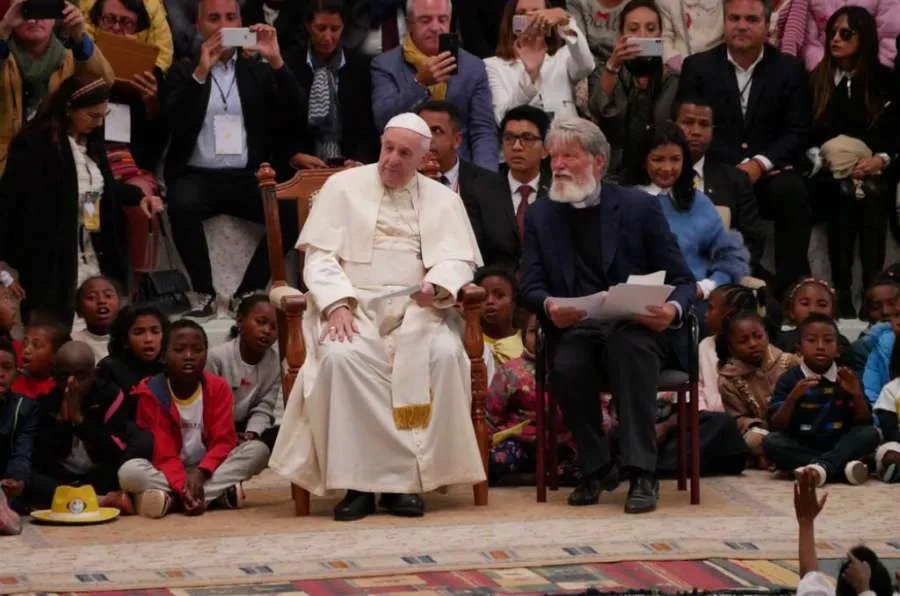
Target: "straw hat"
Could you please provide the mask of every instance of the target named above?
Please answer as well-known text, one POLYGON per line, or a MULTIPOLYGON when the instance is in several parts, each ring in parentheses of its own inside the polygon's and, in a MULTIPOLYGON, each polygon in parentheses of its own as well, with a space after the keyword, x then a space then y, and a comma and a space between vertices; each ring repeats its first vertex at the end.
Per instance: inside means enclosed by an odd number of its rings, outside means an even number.
POLYGON ((93 487, 89 485, 80 487, 66 486, 59 486, 55 489, 51 510, 32 511, 31 516, 38 520, 45 522, 68 524, 89 524, 105 522, 116 518, 120 512, 117 508, 99 507, 97 497, 93 487))

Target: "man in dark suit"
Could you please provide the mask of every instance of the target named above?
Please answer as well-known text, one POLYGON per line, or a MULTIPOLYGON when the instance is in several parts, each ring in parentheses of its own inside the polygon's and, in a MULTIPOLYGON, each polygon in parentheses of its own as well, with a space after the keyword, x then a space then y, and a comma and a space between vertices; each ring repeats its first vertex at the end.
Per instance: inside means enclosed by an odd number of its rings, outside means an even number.
POLYGON ((742 234, 744 243, 751 256, 751 263, 757 276, 761 268, 760 263, 765 249, 765 230, 759 214, 753 189, 746 174, 734 166, 715 161, 707 155, 713 136, 714 113, 709 101, 702 98, 682 97, 676 103, 674 111, 676 124, 681 128, 689 144, 695 176, 695 186, 703 191, 716 205, 729 208, 731 226, 742 234))
POLYGON ((488 170, 496 171, 498 163, 498 144, 496 123, 493 112, 491 92, 483 62, 460 48, 457 59, 449 52, 439 52, 439 36, 450 32, 451 0, 409 0, 407 20, 409 31, 400 46, 373 59, 372 64, 372 105, 376 125, 380 131, 391 118, 401 113, 418 110, 421 105, 433 99, 446 100, 457 106, 462 124, 462 141, 459 151, 460 157, 488 170))
MULTIPOLYGON (((185 59, 170 70, 164 100, 164 110, 169 121, 180 123, 173 130, 165 167, 168 195, 168 208, 175 242, 200 301, 197 309, 187 315, 199 320, 215 317, 215 298, 208 250, 202 222, 216 215, 226 214, 261 223, 265 220, 255 175, 260 164, 273 158, 275 141, 285 128, 293 128, 293 138, 300 139, 306 117, 298 112, 304 102, 303 91, 281 57, 275 29, 268 25, 253 25, 259 41, 251 49, 264 57, 266 63, 241 56, 234 48, 222 46, 220 28, 242 26, 237 0, 200 0, 196 25, 204 41, 197 59, 185 59)), ((266 242, 263 238, 252 258, 235 296, 263 289, 269 278, 266 242)), ((285 233, 285 245, 292 245, 297 233, 288 229, 285 233)), ((297 222, 295 216, 282 216, 282 223, 297 222)))
POLYGON ((624 511, 635 514, 656 509, 659 486, 656 476, 657 447, 655 430, 657 378, 670 350, 667 329, 680 326, 697 296, 696 284, 656 199, 640 191, 601 182, 609 157, 609 144, 597 125, 580 118, 555 119, 546 138, 554 174, 548 200, 536 201, 527 212, 523 250, 520 304, 540 317, 552 356, 550 384, 560 403, 569 430, 573 433, 584 475, 581 483, 568 498, 570 506, 597 504, 601 490, 613 490, 619 481, 603 429, 599 393, 606 387, 616 401, 620 428, 621 464, 631 479, 624 511), (649 308, 647 313, 628 320, 605 321, 585 319, 585 312, 559 304, 558 298, 587 296, 627 281, 629 275, 649 273, 666 270, 666 282, 675 287, 667 303, 649 308))
POLYGON ((245 0, 241 8, 243 26, 249 26, 255 24, 268 24, 274 26, 277 32, 280 49, 285 56, 298 46, 303 44, 307 38, 304 26, 304 14, 306 2, 295 0, 245 0))
POLYGON ((708 154, 711 159, 738 167, 746 173, 754 187, 761 214, 775 222, 775 241, 776 293, 779 297, 799 278, 809 273, 807 254, 811 229, 811 211, 800 170, 811 123, 811 99, 808 79, 802 63, 766 44, 770 9, 766 0, 724 0, 724 31, 725 43, 715 48, 689 57, 684 61, 678 94, 703 97, 712 104, 715 132, 708 154))

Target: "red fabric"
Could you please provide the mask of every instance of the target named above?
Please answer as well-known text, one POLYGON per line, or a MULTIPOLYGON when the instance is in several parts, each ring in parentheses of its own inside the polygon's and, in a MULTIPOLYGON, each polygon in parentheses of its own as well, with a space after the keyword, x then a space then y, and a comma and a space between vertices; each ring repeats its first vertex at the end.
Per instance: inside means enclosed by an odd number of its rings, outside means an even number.
POLYGON ((56 383, 52 377, 44 379, 36 379, 28 377, 24 374, 19 374, 16 378, 11 387, 11 391, 18 393, 29 398, 34 399, 41 395, 49 393, 55 389, 56 383))
POLYGON ((529 199, 533 190, 529 185, 522 184, 516 191, 521 198, 518 206, 516 210, 516 218, 519 234, 520 242, 524 240, 525 219, 526 212, 529 206, 529 199))
POLYGON ((20 370, 23 366, 23 347, 22 343, 18 340, 13 339, 11 343, 12 343, 16 356, 16 368, 20 370))
MULTIPOLYGON (((174 400, 170 400, 168 408, 164 410, 159 401, 147 385, 154 377, 141 381, 134 393, 138 400, 137 423, 139 427, 152 433, 154 442, 152 462, 166 477, 174 491, 183 495, 186 477, 186 470, 180 458, 183 437, 181 427, 181 418, 174 400)), ((207 372, 203 372, 203 441, 207 451, 197 467, 212 474, 238 444, 233 417, 233 395, 227 380, 207 372)))

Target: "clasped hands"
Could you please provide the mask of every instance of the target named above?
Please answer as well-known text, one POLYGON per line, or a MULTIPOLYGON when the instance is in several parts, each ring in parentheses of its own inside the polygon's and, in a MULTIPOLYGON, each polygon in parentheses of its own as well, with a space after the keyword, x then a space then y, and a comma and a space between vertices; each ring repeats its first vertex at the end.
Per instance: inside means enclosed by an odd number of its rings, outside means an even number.
MULTIPOLYGON (((338 341, 342 343, 346 340, 352 342, 354 336, 359 334, 359 329, 349 305, 342 305, 333 309, 327 316, 327 321, 320 336, 320 341, 324 341, 327 337, 328 341, 338 341)), ((419 307, 428 308, 434 305, 437 295, 434 285, 428 282, 422 282, 418 291, 409 296, 419 307)))

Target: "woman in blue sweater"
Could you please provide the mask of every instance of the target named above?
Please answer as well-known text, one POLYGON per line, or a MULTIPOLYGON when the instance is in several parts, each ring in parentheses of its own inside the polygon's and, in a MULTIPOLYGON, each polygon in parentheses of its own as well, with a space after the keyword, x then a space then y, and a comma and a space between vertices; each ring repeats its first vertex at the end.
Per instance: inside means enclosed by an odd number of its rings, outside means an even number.
POLYGON ((650 133, 642 154, 641 169, 631 174, 632 184, 659 198, 662 210, 688 264, 697 280, 697 296, 704 301, 717 286, 730 283, 739 283, 744 276, 749 275, 749 256, 739 232, 727 230, 716 208, 707 196, 694 188, 694 172, 691 165, 689 147, 681 131, 674 123, 668 122, 650 133))

